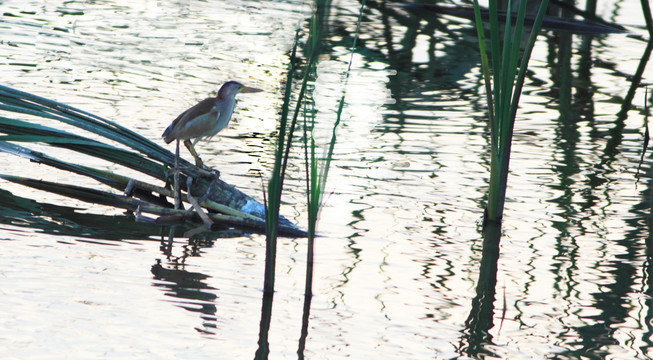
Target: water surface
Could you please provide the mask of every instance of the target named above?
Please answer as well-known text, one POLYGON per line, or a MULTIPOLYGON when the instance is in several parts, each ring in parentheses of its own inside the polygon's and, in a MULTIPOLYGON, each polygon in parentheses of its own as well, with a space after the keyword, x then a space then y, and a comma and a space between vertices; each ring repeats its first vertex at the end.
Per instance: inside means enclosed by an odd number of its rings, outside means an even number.
MULTIPOLYGON (((489 168, 488 129, 473 27, 465 20, 416 14, 388 5, 368 4, 346 91, 345 119, 341 127, 316 249, 315 281, 305 356, 311 359, 370 358, 417 359, 489 356, 499 358, 644 358, 653 356, 649 250, 650 156, 646 154, 639 184, 634 179, 643 144, 645 91, 637 89, 628 109, 623 107, 648 39, 638 1, 603 1, 596 12, 605 19, 628 26, 629 34, 586 37, 547 33, 538 38, 517 122, 497 272, 493 309, 476 313, 487 270, 481 226, 489 168), (573 51, 568 64, 557 55, 567 40, 573 51), (562 79, 565 71, 573 75, 568 97, 562 79)), ((43 358, 251 358, 257 349, 265 251, 264 236, 227 230, 203 239, 176 238, 169 258, 160 246, 169 229, 135 223, 121 212, 1 182, 0 279, 0 356, 12 359, 43 358)), ((3 84, 61 101, 116 121, 157 142, 163 129, 178 113, 231 79, 266 90, 262 93, 241 95, 231 127, 213 140, 197 147, 209 164, 219 168, 225 181, 262 200, 260 174, 267 177, 273 164, 274 138, 289 51, 297 28, 305 28, 312 3, 288 1, 180 2, 33 2, 17 1, 0 4, 0 70, 3 84)), ((301 326, 306 249, 304 239, 281 239, 277 252, 277 282, 270 333, 270 359, 296 358, 301 326)), ((325 136, 341 91, 360 2, 337 2, 331 12, 326 54, 319 64, 314 100, 325 136)), ((0 153, 1 172, 95 187, 92 181, 0 153)), ((301 153, 298 149, 289 174, 282 213, 302 226, 305 222, 301 153)), ((84 156, 39 147, 72 162, 97 164, 84 156)), ((652 73, 646 68, 642 79, 645 84, 652 73)))

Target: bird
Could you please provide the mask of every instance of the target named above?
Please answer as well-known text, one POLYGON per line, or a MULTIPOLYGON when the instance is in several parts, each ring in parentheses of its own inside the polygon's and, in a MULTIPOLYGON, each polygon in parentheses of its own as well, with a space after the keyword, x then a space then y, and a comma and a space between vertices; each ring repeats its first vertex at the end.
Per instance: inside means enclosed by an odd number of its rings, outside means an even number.
POLYGON ((179 142, 182 141, 194 158, 197 167, 206 168, 194 148, 194 146, 200 139, 211 138, 227 126, 232 116, 236 100, 235 98, 238 93, 252 93, 261 92, 261 89, 246 86, 236 81, 228 81, 222 85, 215 97, 210 97, 203 100, 181 113, 165 130, 162 135, 163 140, 168 144, 175 140, 177 141, 177 148, 175 166, 178 166, 179 150, 179 142))

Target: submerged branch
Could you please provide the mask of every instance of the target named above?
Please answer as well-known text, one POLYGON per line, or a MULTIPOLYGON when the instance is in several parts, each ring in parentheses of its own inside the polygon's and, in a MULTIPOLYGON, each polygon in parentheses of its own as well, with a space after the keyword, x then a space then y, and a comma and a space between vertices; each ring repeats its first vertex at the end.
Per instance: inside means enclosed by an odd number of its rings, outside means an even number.
MULTIPOLYGON (((63 184, 11 175, 0 174, 2 179, 33 188, 46 191, 87 202, 123 209, 141 214, 146 213, 157 215, 160 217, 154 221, 160 224, 183 221, 207 221, 207 228, 215 228, 219 226, 229 226, 250 228, 259 232, 265 232, 265 221, 250 215, 241 216, 229 214, 209 213, 200 214, 196 212, 189 213, 185 210, 160 206, 149 202, 124 195, 115 194, 110 192, 75 185, 63 184)), ((305 236, 304 232, 298 229, 281 226, 280 233, 289 236, 305 236)))
MULTIPOLYGON (((207 214, 209 219, 235 226, 241 226, 257 229, 264 229, 265 210, 263 205, 234 187, 221 180, 212 172, 198 167, 181 158, 176 168, 174 154, 153 142, 130 130, 110 121, 64 104, 0 85, 0 110, 21 115, 27 121, 0 116, 0 133, 7 134, 0 137, 0 150, 32 161, 88 177, 121 191, 131 187, 130 193, 133 197, 120 198, 107 192, 100 195, 69 185, 44 182, 8 175, 0 176, 6 180, 18 182, 47 191, 55 192, 69 189, 61 194, 76 197, 81 200, 136 211, 140 206, 141 212, 168 214, 172 206, 166 198, 174 198, 174 193, 167 186, 159 186, 111 172, 60 160, 16 143, 28 144, 39 143, 74 151, 131 169, 168 184, 172 179, 171 169, 179 168, 181 184, 189 184, 179 199, 185 202, 196 202, 198 206, 219 214, 207 214), (96 140, 37 123, 44 119, 55 120, 95 134, 129 148, 121 148, 96 140), (195 200, 188 196, 189 192, 202 195, 195 200)), ((288 236, 305 236, 305 232, 283 217, 279 215, 280 232, 288 236)))

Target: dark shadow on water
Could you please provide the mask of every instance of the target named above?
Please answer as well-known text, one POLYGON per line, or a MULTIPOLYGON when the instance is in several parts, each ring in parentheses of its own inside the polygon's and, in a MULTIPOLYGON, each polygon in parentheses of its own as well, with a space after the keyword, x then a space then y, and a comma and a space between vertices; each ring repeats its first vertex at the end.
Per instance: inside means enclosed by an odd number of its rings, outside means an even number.
MULTIPOLYGON (((641 201, 634 207, 633 212, 639 215, 626 221, 632 225, 634 230, 629 234, 628 238, 637 239, 644 239, 646 259, 642 265, 641 274, 643 280, 643 293, 648 295, 653 294, 653 169, 650 165, 646 174, 641 176, 646 178, 646 188, 640 191, 641 201)), ((642 341, 646 344, 646 348, 641 351, 645 354, 648 348, 653 348, 653 297, 649 296, 645 301, 647 311, 644 317, 644 324, 646 331, 642 337, 642 341)), ((649 151, 648 162, 652 163, 651 154, 649 151)), ((647 120, 649 114, 645 114, 647 120)), ((646 101, 651 101, 651 99, 646 99, 646 101)), ((644 126, 649 126, 646 122, 644 126)), ((644 155, 641 159, 644 160, 644 155)))
MULTIPOLYGON (((128 239, 147 241, 152 241, 152 237, 160 237, 168 233, 169 226, 164 226, 147 222, 137 222, 131 212, 125 212, 120 215, 108 215, 85 213, 87 208, 65 206, 41 202, 32 199, 20 197, 8 191, 0 189, 0 224, 4 224, 25 229, 30 232, 39 231, 51 235, 79 237, 101 240, 104 245, 109 241, 120 241, 128 239)), ((244 231, 225 228, 221 230, 215 230, 197 234, 191 238, 200 241, 209 241, 219 238, 237 237, 243 236, 244 231)), ((181 237, 193 228, 185 226, 175 226, 173 233, 174 237, 181 237)), ((89 205, 90 209, 96 205, 89 205)))
POLYGON ((215 303, 218 298, 217 289, 208 285, 206 281, 212 276, 203 273, 186 271, 186 266, 191 258, 202 256, 202 249, 212 247, 217 238, 230 238, 242 236, 242 231, 229 229, 218 231, 199 231, 176 225, 169 228, 167 235, 162 235, 160 239, 160 249, 166 260, 165 262, 157 258, 150 270, 154 276, 153 286, 164 291, 169 300, 177 306, 186 310, 199 313, 202 323, 202 327, 194 327, 197 331, 206 335, 214 335, 217 324, 217 308, 215 303), (186 239, 183 234, 194 233, 190 238, 186 239), (175 242, 176 237, 182 238, 175 242))
POLYGON ((263 292, 260 327, 259 334, 258 346, 257 350, 255 354, 255 359, 258 360, 268 359, 268 357, 270 350, 269 339, 268 341, 271 319, 272 311, 272 307, 274 292, 263 292))
POLYGON ((483 247, 478 280, 476 290, 476 295, 472 301, 470 313, 465 323, 465 327, 462 331, 458 352, 462 355, 474 358, 481 358, 487 356, 497 356, 490 348, 493 344, 490 330, 495 326, 494 321, 494 314, 496 293, 497 271, 497 264, 499 256, 499 248, 501 233, 501 225, 496 223, 491 222, 485 225, 483 233, 483 247))
MULTIPOLYGON (((194 328, 199 332, 212 335, 216 322, 216 310, 217 290, 206 283, 209 275, 185 270, 185 266, 189 258, 200 256, 200 249, 212 246, 215 238, 227 238, 243 236, 243 231, 230 229, 198 233, 189 239, 183 238, 174 243, 168 240, 181 237, 191 228, 180 226, 164 226, 147 223, 136 222, 133 215, 127 213, 123 215, 101 215, 84 213, 85 209, 44 203, 17 196, 8 191, 0 189, 0 228, 4 225, 11 226, 12 232, 24 228, 26 233, 41 233, 50 235, 71 237, 77 241, 96 243, 102 245, 111 245, 120 246, 121 242, 129 240, 148 241, 154 246, 154 238, 160 238, 160 250, 166 262, 157 259, 151 270, 154 280, 153 287, 163 290, 168 300, 175 305, 188 311, 197 312, 202 320, 202 326, 194 328), (175 251, 182 252, 175 255, 175 251)), ((2 240, 14 240, 10 238, 2 240)))
MULTIPOLYGON (((561 59, 556 66, 549 66, 557 69, 556 83, 559 87, 560 121, 558 131, 560 153, 565 155, 563 161, 557 161, 560 183, 555 187, 563 191, 565 195, 555 200, 563 210, 560 217, 567 220, 554 225, 561 231, 556 246, 559 252, 553 270, 557 275, 556 290, 560 292, 562 298, 568 298, 579 283, 579 274, 564 269, 575 269, 580 256, 578 243, 567 231, 570 226, 591 226, 595 224, 582 225, 577 220, 582 214, 593 209, 600 202, 611 204, 616 201, 605 188, 618 170, 613 164, 619 160, 622 153, 625 124, 635 93, 640 88, 643 74, 651 53, 651 42, 649 41, 635 73, 628 79, 631 85, 621 103, 621 108, 609 130, 599 130, 595 123, 592 96, 594 92, 584 87, 577 87, 573 103, 571 93, 565 93, 564 86, 572 77, 568 59, 561 59), (598 154, 600 161, 591 168, 583 183, 578 183, 574 180, 584 167, 583 154, 576 148, 579 141, 578 122, 584 120, 592 127, 591 140, 597 144, 604 144, 603 150, 598 154), (579 189, 586 189, 580 194, 584 200, 580 203, 571 201, 579 189)), ((625 236, 611 242, 624 251, 604 259, 597 259, 594 266, 610 281, 601 285, 601 290, 590 294, 592 298, 591 306, 595 311, 594 315, 582 317, 585 325, 570 327, 563 342, 566 350, 552 357, 556 359, 579 358, 604 358, 613 353, 611 348, 624 346, 617 334, 632 315, 630 314, 633 291, 650 295, 650 254, 640 267, 635 265, 642 262, 642 254, 648 253, 649 246, 640 240, 650 238, 650 226, 642 226, 643 222, 650 224, 651 183, 642 193, 642 203, 632 211, 642 215, 626 220, 632 230, 625 236), (636 290, 641 279, 643 288, 636 290)), ((591 49, 592 37, 586 36, 581 43, 577 84, 591 84, 591 49)), ((647 295, 647 313, 642 316, 646 323, 639 326, 648 329, 642 340, 646 345, 638 351, 645 357, 651 344, 651 323, 653 303, 647 295)), ((560 42, 561 53, 565 53, 562 48, 568 46, 566 42, 560 42)), ((632 187, 637 185, 633 176, 632 187)), ((633 345, 632 350, 639 350, 633 345)))
POLYGON ((186 310, 199 313, 203 321, 202 328, 194 328, 199 332, 206 334, 213 334, 213 330, 216 326, 216 315, 217 309, 215 303, 217 296, 215 293, 216 289, 210 286, 204 281, 211 276, 200 273, 187 271, 182 268, 169 268, 162 266, 161 262, 158 261, 152 266, 151 271, 156 281, 153 284, 154 287, 164 290, 166 296, 175 298, 172 302, 178 306, 186 310))
POLYGON ((314 242, 310 240, 308 247, 307 265, 306 269, 305 284, 304 298, 302 316, 302 323, 297 353, 299 360, 303 360, 306 343, 306 340, 308 336, 309 322, 313 291, 313 278, 314 274, 313 270, 314 264, 313 256, 314 246, 314 242))
POLYGON ((302 325, 298 348, 297 352, 299 360, 303 360, 305 358, 304 354, 309 325, 310 311, 312 299, 312 294, 304 294, 304 300, 302 318, 302 325))
MULTIPOLYGON (((645 183, 645 188, 639 191, 641 201, 633 207, 631 211, 635 216, 625 220, 631 229, 624 238, 617 242, 628 250, 613 267, 615 275, 622 273, 619 280, 611 286, 621 289, 620 296, 612 301, 619 301, 617 305, 620 309, 623 317, 620 322, 625 322, 629 305, 628 298, 635 288, 646 297, 641 301, 645 304, 646 312, 640 315, 643 320, 641 326, 643 330, 642 340, 643 344, 639 348, 641 354, 646 356, 653 347, 653 297, 649 296, 653 293, 653 181, 652 153, 643 148, 642 160, 646 167, 645 174, 639 174, 638 184, 645 183)), ((653 48, 653 39, 650 39, 632 82, 619 116, 624 117, 630 108, 634 93, 639 86, 642 79, 641 75, 653 48)), ((645 109, 644 119, 648 120, 651 98, 646 98, 648 105, 645 109)), ((653 30, 653 23, 649 23, 651 30, 653 30)), ((648 126, 647 120, 643 126, 648 126)), ((610 316, 615 310, 611 309, 610 316)), ((646 144, 642 138, 642 143, 646 144)))
POLYGON ((145 223, 136 223, 132 214, 118 215, 103 215, 83 213, 85 209, 39 202, 34 200, 17 196, 8 191, 0 189, 0 223, 23 228, 30 232, 40 231, 46 234, 65 236, 70 236, 101 240, 105 243, 109 241, 121 241, 127 239, 149 240, 148 237, 161 235, 162 226, 145 223))

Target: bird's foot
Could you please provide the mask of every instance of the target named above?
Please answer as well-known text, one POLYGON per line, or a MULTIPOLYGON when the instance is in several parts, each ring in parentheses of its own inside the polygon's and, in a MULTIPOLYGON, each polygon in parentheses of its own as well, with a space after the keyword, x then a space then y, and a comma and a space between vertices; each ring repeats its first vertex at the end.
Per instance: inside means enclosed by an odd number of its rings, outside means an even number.
POLYGON ((202 168, 203 171, 199 172, 199 175, 203 177, 215 180, 219 179, 220 175, 220 171, 216 169, 208 167, 202 168))
POLYGON ((211 167, 204 166, 202 167, 198 167, 194 172, 201 177, 216 180, 220 178, 220 171, 216 169, 211 167))
POLYGON ((214 178, 216 179, 220 177, 220 172, 216 169, 213 168, 205 165, 198 156, 198 158, 196 158, 196 167, 204 171, 200 171, 200 175, 205 177, 214 178))
POLYGON ((206 166, 199 156, 195 157, 194 156, 195 161, 195 165, 199 168, 206 170, 209 170, 209 167, 206 166))

